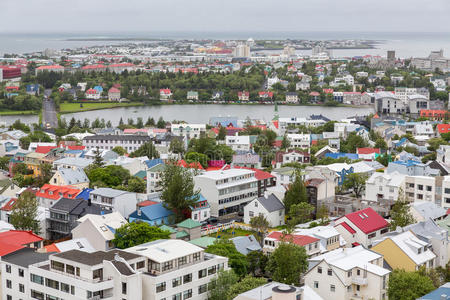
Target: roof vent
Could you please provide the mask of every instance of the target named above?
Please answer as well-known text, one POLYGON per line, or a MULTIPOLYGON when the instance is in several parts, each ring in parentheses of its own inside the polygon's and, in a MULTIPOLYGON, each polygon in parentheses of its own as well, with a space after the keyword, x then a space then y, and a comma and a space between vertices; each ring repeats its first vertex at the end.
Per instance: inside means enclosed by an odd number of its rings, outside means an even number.
POLYGON ((365 213, 362 214, 367 218, 370 217, 365 213))
POLYGON ((361 214, 357 214, 359 215, 361 219, 365 219, 364 218, 361 214))

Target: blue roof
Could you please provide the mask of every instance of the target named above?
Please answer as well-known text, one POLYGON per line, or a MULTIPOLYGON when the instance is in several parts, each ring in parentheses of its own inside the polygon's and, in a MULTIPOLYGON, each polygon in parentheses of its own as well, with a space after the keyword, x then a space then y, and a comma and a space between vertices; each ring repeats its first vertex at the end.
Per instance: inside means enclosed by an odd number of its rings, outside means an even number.
POLYGON ((39 89, 39 84, 30 84, 26 85, 26 90, 27 92, 31 92, 38 91, 39 89))
POLYGON ((81 198, 87 201, 89 198, 90 192, 94 190, 95 189, 86 188, 82 190, 77 196, 77 198, 81 198))
POLYGON ((167 209, 163 206, 163 203, 160 203, 148 206, 147 206, 140 208, 141 212, 141 213, 140 217, 135 210, 129 217, 132 218, 145 220, 152 221, 159 219, 160 219, 173 215, 173 212, 167 209))
POLYGON ((405 137, 404 137, 401 139, 396 143, 395 144, 396 147, 398 147, 402 145, 408 141, 409 140, 405 137))
POLYGON ((440 300, 442 299, 441 297, 442 295, 446 295, 448 297, 444 298, 445 299, 449 299, 450 293, 450 283, 446 283, 437 289, 417 299, 420 300, 440 300))
POLYGON ((158 164, 164 164, 164 161, 162 159, 158 158, 157 159, 153 159, 145 161, 146 164, 148 168, 152 168, 154 166, 158 164))
POLYGON ((418 165, 423 165, 422 163, 417 161, 411 160, 404 161, 398 160, 399 161, 394 161, 393 163, 406 166, 408 167, 418 165))
POLYGON ((339 152, 337 153, 327 153, 326 152, 325 157, 329 157, 335 159, 341 158, 344 157, 348 158, 352 160, 356 160, 359 159, 359 155, 354 153, 343 153, 339 152))
POLYGON ((93 87, 93 89, 98 91, 99 93, 103 92, 103 88, 100 86, 97 86, 93 87))

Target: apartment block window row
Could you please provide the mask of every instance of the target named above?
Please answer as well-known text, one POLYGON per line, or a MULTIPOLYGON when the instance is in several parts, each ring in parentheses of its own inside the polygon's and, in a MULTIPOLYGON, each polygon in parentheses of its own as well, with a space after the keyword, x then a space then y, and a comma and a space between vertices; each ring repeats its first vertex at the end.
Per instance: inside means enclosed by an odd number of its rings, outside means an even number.
POLYGON ((232 202, 237 201, 239 200, 248 198, 257 196, 257 192, 251 192, 243 194, 236 196, 230 197, 223 199, 219 199, 219 204, 223 204, 232 202))
POLYGON ((60 282, 34 274, 30 274, 30 278, 31 282, 41 285, 44 285, 44 282, 46 287, 50 287, 61 291, 69 294, 69 293, 73 295, 75 294, 75 287, 72 285, 67 284, 62 282, 60 282))
POLYGON ((256 182, 252 182, 250 183, 243 184, 236 186, 230 187, 222 189, 219 190, 219 195, 223 195, 237 192, 248 189, 257 187, 257 183, 256 182))

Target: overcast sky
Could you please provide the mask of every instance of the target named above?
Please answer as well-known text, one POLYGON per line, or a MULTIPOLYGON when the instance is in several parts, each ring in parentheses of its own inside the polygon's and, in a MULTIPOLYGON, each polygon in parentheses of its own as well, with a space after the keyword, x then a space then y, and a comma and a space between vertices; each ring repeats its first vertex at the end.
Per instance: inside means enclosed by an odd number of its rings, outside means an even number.
POLYGON ((219 31, 223 32, 276 31, 303 32, 308 31, 335 31, 404 32, 450 32, 450 0, 297 0, 64 0, 0 0, 0 32, 114 32, 135 31, 150 32, 173 31, 219 31))

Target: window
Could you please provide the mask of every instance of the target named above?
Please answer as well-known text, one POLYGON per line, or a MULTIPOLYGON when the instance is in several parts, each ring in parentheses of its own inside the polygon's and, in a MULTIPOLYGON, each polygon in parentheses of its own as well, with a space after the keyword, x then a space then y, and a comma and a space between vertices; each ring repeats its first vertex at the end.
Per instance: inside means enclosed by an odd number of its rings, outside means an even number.
POLYGON ((75 271, 74 267, 71 265, 66 265, 66 273, 71 274, 73 275, 75 271))
POLYGON ((172 269, 173 267, 173 261, 168 261, 170 262, 164 262, 162 267, 162 271, 166 271, 172 269))
POLYGON ((7 300, 12 300, 12 296, 11 295, 7 295, 7 300))
POLYGON ((181 266, 187 264, 187 256, 182 257, 178 258, 178 266, 181 266))
POLYGON ((318 267, 317 272, 318 270, 318 273, 322 274, 322 267, 318 267))
POLYGON ((166 282, 160 282, 162 283, 158 283, 156 286, 156 293, 159 293, 166 290, 166 282))
POLYGON ((199 270, 198 273, 198 277, 199 279, 203 278, 207 276, 207 269, 201 269, 203 270, 199 270))
POLYGON ((198 253, 194 253, 193 256, 193 260, 194 262, 200 260, 201 254, 200 252, 196 252, 198 253))
POLYGON ((20 277, 24 277, 24 270, 19 268, 18 271, 18 273, 20 277))
POLYGON ((23 284, 19 284, 19 291, 22 293, 26 292, 25 291, 24 285, 23 284))
POLYGON ((183 299, 187 299, 192 298, 192 289, 190 289, 183 292, 183 299))
POLYGON ((174 278, 172 281, 172 286, 175 287, 176 287, 182 284, 182 277, 180 276, 181 277, 174 278))
POLYGON ((207 290, 207 284, 202 284, 204 285, 200 285, 198 289, 198 294, 202 294, 206 292, 207 290))
POLYGON ((328 269, 327 272, 328 275, 331 276, 332 276, 332 269, 328 269))
POLYGON ((370 239, 375 237, 376 236, 376 232, 369 234, 368 237, 370 239))
POLYGON ((31 290, 31 298, 40 300, 44 300, 44 294, 40 292, 33 290, 31 290))
POLYGON ((318 289, 319 287, 319 282, 315 281, 314 282, 314 288, 318 289))
POLYGON ((361 271, 358 269, 357 270, 357 275, 359 276, 361 271))
POLYGON ((418 185, 418 190, 423 190, 423 185, 418 185))
POLYGON ((430 192, 432 191, 432 186, 426 186, 426 190, 430 192))
POLYGON ((172 296, 172 300, 182 300, 182 295, 183 294, 179 293, 177 294, 176 294, 172 296))
POLYGON ((144 268, 145 266, 145 261, 139 261, 141 262, 137 262, 136 267, 138 269, 144 268))
POLYGON ((216 266, 212 266, 208 268, 208 275, 211 275, 216 273, 216 266))
POLYGON ((6 287, 10 289, 12 288, 12 284, 11 280, 6 280, 6 287))
POLYGON ((6 271, 7 273, 11 273, 11 266, 10 265, 6 265, 6 271))
POLYGON ((44 283, 44 278, 38 275, 32 274, 29 276, 31 277, 31 281, 38 284, 43 285, 44 283))
POLYGON ((253 211, 249 211, 249 217, 253 217, 254 216, 254 212, 253 211))
POLYGON ((127 294, 127 283, 126 282, 122 282, 122 294, 127 294))
POLYGON ((335 285, 330 285, 330 290, 331 292, 335 292, 335 285))
POLYGON ((360 285, 356 285, 356 290, 359 291, 360 291, 360 285))
POLYGON ((183 276, 183 282, 184 284, 188 283, 192 281, 192 273, 188 274, 187 274, 183 276))
POLYGON ((52 260, 51 261, 51 268, 58 271, 64 272, 64 264, 60 262, 52 260))
POLYGON ((59 290, 59 282, 48 278, 45 279, 46 285, 48 287, 49 287, 59 290))
POLYGON ((348 272, 347 276, 350 277, 351 277, 352 273, 352 271, 348 271, 348 272))

